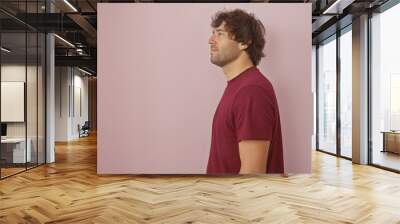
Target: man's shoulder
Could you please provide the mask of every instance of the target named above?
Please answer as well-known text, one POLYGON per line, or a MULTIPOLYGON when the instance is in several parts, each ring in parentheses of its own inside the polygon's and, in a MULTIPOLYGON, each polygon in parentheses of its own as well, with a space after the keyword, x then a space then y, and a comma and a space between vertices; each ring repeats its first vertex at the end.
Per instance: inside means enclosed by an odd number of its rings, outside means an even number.
POLYGON ((243 87, 250 85, 261 86, 259 87, 267 88, 271 88, 272 86, 271 82, 270 81, 259 69, 255 69, 251 71, 253 74, 249 76, 245 83, 243 83, 243 87))
POLYGON ((263 85, 255 84, 246 84, 248 85, 244 85, 239 88, 238 89, 235 95, 235 101, 245 101, 251 99, 261 100, 262 99, 270 96, 269 92, 263 85))
POLYGON ((235 96, 235 101, 246 101, 250 99, 252 99, 256 101, 261 101, 266 100, 270 102, 274 102, 276 101, 276 97, 275 92, 272 85, 266 77, 261 77, 263 78, 260 78, 249 80, 238 87, 235 96))
POLYGON ((259 93, 265 92, 266 90, 264 85, 257 83, 247 83, 247 84, 240 86, 237 90, 237 94, 242 94, 250 92, 259 93))
POLYGON ((238 85, 236 89, 236 96, 240 96, 246 95, 244 96, 255 95, 266 95, 270 97, 274 97, 275 95, 274 90, 272 84, 268 78, 261 73, 261 71, 257 68, 250 71, 254 74, 248 76, 245 80, 238 85))
POLYGON ((236 93, 239 94, 265 94, 269 95, 274 92, 271 83, 265 78, 266 79, 262 79, 254 80, 244 83, 238 88, 237 89, 236 93))

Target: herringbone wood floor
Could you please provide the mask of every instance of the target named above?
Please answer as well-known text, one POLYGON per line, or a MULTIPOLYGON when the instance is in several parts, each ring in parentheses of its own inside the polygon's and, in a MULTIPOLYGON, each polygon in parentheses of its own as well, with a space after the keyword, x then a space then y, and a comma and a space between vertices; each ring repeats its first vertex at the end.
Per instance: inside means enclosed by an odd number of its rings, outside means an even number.
POLYGON ((40 167, 4 180, 0 181, 0 223, 180 223, 374 223, 400 223, 400 175, 368 166, 352 165, 351 162, 318 152, 313 152, 313 173, 309 175, 296 175, 288 177, 259 175, 219 177, 193 176, 170 176, 96 175, 96 137, 91 137, 66 144, 56 144, 56 163, 40 167))

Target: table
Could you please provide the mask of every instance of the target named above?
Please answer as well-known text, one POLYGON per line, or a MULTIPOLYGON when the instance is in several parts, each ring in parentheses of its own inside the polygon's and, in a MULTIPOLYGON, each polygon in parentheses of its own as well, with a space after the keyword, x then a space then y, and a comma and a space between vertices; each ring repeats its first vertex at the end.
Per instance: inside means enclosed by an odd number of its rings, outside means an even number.
POLYGON ((384 131, 380 133, 383 133, 383 151, 381 152, 390 152, 400 154, 400 131, 384 131))
POLYGON ((1 155, 2 159, 4 159, 6 163, 22 163, 31 162, 31 146, 32 142, 30 138, 27 138, 26 141, 28 143, 26 149, 27 149, 25 152, 25 138, 8 138, 4 139, 1 139, 1 155))

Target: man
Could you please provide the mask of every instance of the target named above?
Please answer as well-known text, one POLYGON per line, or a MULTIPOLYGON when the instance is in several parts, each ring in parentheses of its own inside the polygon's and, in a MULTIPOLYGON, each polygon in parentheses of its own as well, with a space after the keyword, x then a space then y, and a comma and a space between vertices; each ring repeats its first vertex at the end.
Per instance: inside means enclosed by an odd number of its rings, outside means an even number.
POLYGON ((220 11, 213 17, 211 25, 213 29, 212 35, 209 39, 210 49, 210 59, 212 63, 222 68, 227 80, 227 85, 214 116, 212 128, 212 137, 210 153, 207 170, 207 174, 236 173, 242 174, 249 173, 284 173, 282 141, 279 111, 275 93, 270 82, 256 67, 264 56, 263 51, 265 43, 264 35, 266 30, 263 25, 253 14, 249 14, 242 10, 237 9, 230 11, 220 11))

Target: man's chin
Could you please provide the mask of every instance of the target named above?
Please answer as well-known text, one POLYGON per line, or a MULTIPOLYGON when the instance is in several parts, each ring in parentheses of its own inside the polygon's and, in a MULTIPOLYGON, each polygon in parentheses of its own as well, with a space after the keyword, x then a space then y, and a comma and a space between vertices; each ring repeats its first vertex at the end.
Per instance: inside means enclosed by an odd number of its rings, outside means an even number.
POLYGON ((210 62, 215 65, 219 67, 223 67, 224 64, 218 61, 216 61, 211 59, 210 62))

